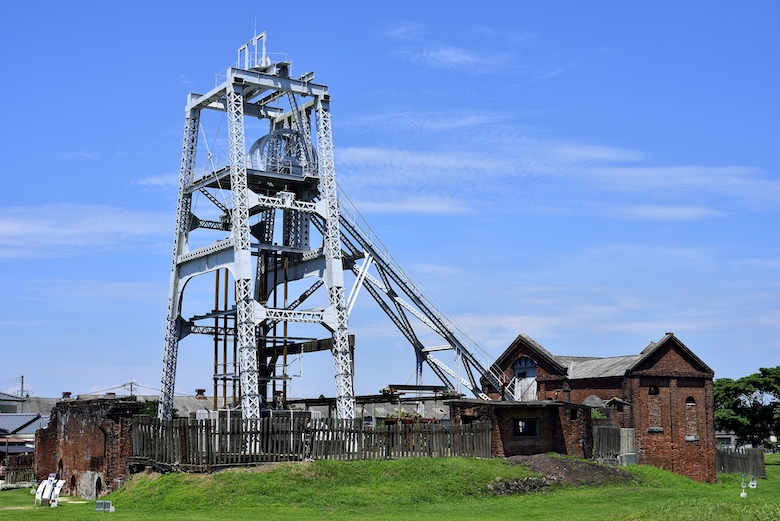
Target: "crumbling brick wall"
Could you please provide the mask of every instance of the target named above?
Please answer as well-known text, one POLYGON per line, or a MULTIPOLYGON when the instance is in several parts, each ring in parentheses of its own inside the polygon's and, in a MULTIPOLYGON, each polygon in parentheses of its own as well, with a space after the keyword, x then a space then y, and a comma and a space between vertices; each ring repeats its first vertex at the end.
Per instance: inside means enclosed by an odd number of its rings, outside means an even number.
POLYGON ((561 452, 568 455, 577 457, 588 458, 592 457, 593 445, 593 433, 590 407, 567 404, 558 409, 559 423, 561 427, 561 435, 563 446, 561 452))
POLYGON ((593 443, 590 412, 590 407, 556 402, 552 403, 506 402, 483 402, 462 400, 449 402, 451 422, 455 425, 477 421, 490 422, 492 427, 491 454, 497 457, 506 457, 516 455, 530 455, 548 452, 556 452, 581 457, 591 457, 593 443), (537 432, 530 436, 522 436, 515 433, 517 421, 536 421, 537 432))
POLYGON ((39 479, 43 479, 50 473, 56 473, 67 482, 62 493, 76 495, 89 499, 95 499, 118 485, 118 480, 129 476, 128 462, 132 452, 132 416, 139 413, 140 405, 135 400, 123 397, 115 399, 71 400, 59 402, 52 411, 48 426, 36 433, 35 475, 39 479))

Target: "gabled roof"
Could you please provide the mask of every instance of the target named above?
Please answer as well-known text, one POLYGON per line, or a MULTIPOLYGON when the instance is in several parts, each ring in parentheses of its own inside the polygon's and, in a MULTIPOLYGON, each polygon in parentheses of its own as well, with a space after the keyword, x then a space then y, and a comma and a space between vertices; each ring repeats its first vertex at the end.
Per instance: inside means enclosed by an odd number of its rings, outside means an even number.
POLYGON ((521 345, 527 348, 527 349, 536 356, 532 356, 538 364, 542 359, 562 374, 566 374, 567 368, 556 360, 554 356, 529 336, 521 333, 500 356, 496 360, 494 366, 502 367, 510 355, 515 349, 521 345))
POLYGON ((714 371, 710 368, 671 333, 667 333, 657 342, 651 342, 640 354, 605 358, 570 356, 554 356, 528 336, 521 334, 513 342, 498 358, 494 364, 502 368, 511 361, 510 357, 515 356, 517 350, 521 346, 532 353, 538 364, 540 359, 546 360, 550 365, 557 369, 571 380, 598 378, 621 377, 632 371, 636 370, 660 350, 666 348, 670 342, 704 372, 714 375, 714 371))
POLYGON ((666 346, 667 342, 672 342, 696 364, 699 365, 702 371, 709 374, 714 375, 714 371, 698 357, 674 335, 674 333, 668 332, 657 342, 651 342, 640 354, 638 360, 627 369, 630 371, 636 370, 643 362, 647 360, 655 353, 666 346))

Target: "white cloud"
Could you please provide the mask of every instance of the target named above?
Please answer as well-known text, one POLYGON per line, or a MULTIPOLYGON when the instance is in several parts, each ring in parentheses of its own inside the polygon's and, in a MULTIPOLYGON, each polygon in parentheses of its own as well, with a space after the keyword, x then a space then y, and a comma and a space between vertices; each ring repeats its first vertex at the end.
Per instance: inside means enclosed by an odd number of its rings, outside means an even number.
POLYGON ((528 29, 523 28, 511 30, 505 30, 482 26, 475 29, 475 33, 481 36, 485 36, 500 39, 508 43, 520 43, 534 40, 538 37, 535 33, 528 29))
POLYGON ((96 160, 101 158, 100 154, 83 151, 76 152, 65 152, 60 154, 62 158, 69 159, 81 159, 96 160))
POLYGON ((477 53, 463 48, 438 44, 433 44, 421 49, 416 56, 407 56, 412 60, 434 68, 452 69, 473 66, 480 63, 481 59, 477 53))
POLYGON ((25 285, 33 299, 37 295, 69 302, 75 299, 85 299, 92 300, 109 299, 113 301, 118 300, 147 300, 158 303, 165 299, 166 290, 152 283, 142 282, 131 282, 96 280, 69 280, 55 279, 47 280, 40 279, 27 281, 25 285))
POLYGON ((84 254, 90 255, 103 250, 129 250, 170 235, 174 220, 170 214, 98 205, 55 204, 32 207, 16 207, 0 208, 0 258, 55 257, 84 254))
POLYGON ((740 260, 739 263, 758 268, 768 268, 766 269, 780 268, 780 259, 774 258, 753 258, 749 259, 740 260))
MULTIPOLYGON (((423 151, 400 147, 349 147, 336 150, 341 183, 352 197, 379 210, 383 207, 404 211, 403 205, 389 202, 405 200, 409 194, 434 194, 446 200, 468 200, 474 208, 487 205, 494 208, 497 202, 504 211, 575 213, 587 213, 623 219, 662 220, 693 220, 721 216, 737 207, 755 210, 774 210, 780 202, 780 182, 765 175, 757 168, 742 166, 646 166, 647 154, 641 151, 617 147, 531 138, 501 131, 500 125, 484 132, 473 132, 467 123, 462 126, 462 132, 446 117, 439 120, 442 126, 449 125, 454 135, 452 141, 434 141, 435 150, 423 151)), ((402 113, 382 116, 393 125, 396 117, 403 119, 402 113)), ((475 127, 480 115, 472 114, 475 127)))
POLYGON ((693 220, 722 215, 721 212, 705 207, 687 206, 642 205, 635 205, 631 206, 618 207, 609 212, 613 216, 620 218, 643 220, 693 220))
MULTIPOLYGON (((683 335, 700 334, 722 335, 753 328, 774 328, 780 324, 780 317, 770 308, 776 296, 761 292, 741 291, 715 291, 708 295, 690 289, 675 292, 667 288, 658 288, 654 291, 646 291, 628 286, 580 287, 530 287, 527 295, 520 295, 512 305, 513 309, 534 309, 533 313, 464 314, 455 316, 456 323, 494 356, 500 354, 519 333, 527 334, 543 344, 561 338, 581 338, 590 344, 569 343, 565 347, 565 353, 598 352, 598 337, 605 335, 613 337, 642 338, 644 342, 658 339, 669 330, 683 335)), ((602 356, 636 353, 645 346, 640 343, 623 346, 612 353, 602 353, 602 356)))
POLYGON ((540 80, 546 80, 557 76, 563 73, 571 67, 570 65, 555 67, 542 73, 538 73, 533 79, 540 80))
POLYGON ((411 63, 435 70, 457 70, 470 74, 480 74, 499 71, 508 61, 508 56, 494 52, 480 52, 460 47, 437 43, 430 43, 416 46, 406 46, 395 50, 393 54, 402 58, 411 63))
POLYGON ((375 186, 379 184, 395 185, 401 182, 410 182, 414 186, 427 185, 445 178, 452 180, 478 172, 494 175, 499 172, 506 171, 511 167, 511 162, 505 158, 495 158, 465 151, 427 152, 370 147, 349 147, 338 150, 337 159, 339 167, 346 167, 349 172, 360 170, 360 173, 350 178, 351 182, 366 183, 375 186))
POLYGON ((152 189, 158 189, 174 187, 178 187, 179 181, 179 174, 166 174, 164 175, 156 175, 148 176, 134 181, 132 183, 152 189))
POLYGON ((421 38, 427 31, 427 27, 424 25, 419 23, 407 21, 398 21, 387 25, 384 30, 380 30, 379 35, 382 37, 398 41, 416 40, 421 38))
POLYGON ((508 57, 494 49, 479 52, 472 49, 435 40, 429 37, 427 26, 415 22, 403 21, 394 23, 379 32, 379 36, 404 45, 393 49, 390 53, 411 63, 435 70, 459 70, 471 74, 477 74, 496 71, 508 61, 508 57))
MULTIPOLYGON (((539 141, 534 143, 537 150, 541 152, 540 156, 552 163, 575 164, 593 164, 633 162, 644 160, 646 156, 644 152, 623 148, 567 142, 549 142, 539 141)), ((529 144, 534 142, 529 140, 529 144)))
POLYGON ((459 268, 454 266, 435 264, 414 264, 414 273, 438 276, 451 277, 462 275, 462 270, 459 268))
POLYGON ((594 168, 585 170, 581 174, 591 176, 596 181, 608 186, 613 189, 628 192, 678 190, 702 190, 735 195, 733 196, 780 201, 780 182, 761 178, 758 168, 739 166, 712 167, 693 165, 683 165, 685 166, 613 167, 594 168))
POLYGON ((472 128, 504 121, 510 117, 505 113, 482 111, 436 112, 409 110, 387 110, 378 113, 361 115, 339 121, 340 124, 349 127, 364 128, 374 132, 386 132, 390 133, 405 132, 412 128, 420 132, 447 132, 459 129, 472 128))
POLYGON ((454 200, 435 196, 429 197, 415 197, 404 199, 377 201, 364 201, 358 200, 354 202, 356 206, 363 213, 369 214, 390 213, 416 213, 446 215, 451 215, 469 213, 471 210, 467 202, 454 200))

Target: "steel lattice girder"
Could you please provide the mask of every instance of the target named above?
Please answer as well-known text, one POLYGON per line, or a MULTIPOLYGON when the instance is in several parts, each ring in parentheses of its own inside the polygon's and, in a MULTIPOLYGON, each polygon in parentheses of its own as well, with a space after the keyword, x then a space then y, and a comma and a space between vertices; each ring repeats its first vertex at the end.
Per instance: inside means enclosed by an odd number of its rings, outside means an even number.
MULTIPOLYGON (((319 323, 331 330, 339 416, 345 418, 355 415, 351 351, 349 340, 341 255, 338 203, 327 87, 311 83, 311 73, 299 81, 286 77, 287 66, 281 63, 279 68, 271 67, 277 74, 229 68, 225 82, 205 95, 190 94, 188 99, 177 217, 177 230, 175 235, 165 349, 164 353, 160 417, 171 416, 178 344, 183 335, 199 329, 190 327, 184 333, 180 313, 181 290, 188 279, 227 266, 235 278, 236 302, 235 334, 239 348, 242 409, 246 418, 259 417, 257 341, 254 330, 262 322, 269 328, 279 321, 319 323), (253 287, 251 257, 257 247, 250 242, 249 216, 258 211, 273 214, 274 210, 284 210, 286 236, 305 249, 308 244, 308 230, 298 230, 309 223, 308 214, 317 213, 324 221, 323 246, 319 253, 326 261, 321 283, 314 285, 286 309, 271 309, 255 300, 257 293, 253 287), (312 162, 314 149, 309 139, 310 125, 302 116, 302 111, 315 112, 317 148, 316 177, 320 199, 317 203, 297 200, 288 196, 275 197, 255 193, 248 188, 244 120, 245 115, 272 118, 272 128, 286 112, 266 104, 286 96, 289 101, 297 134, 306 138, 300 149, 308 163, 312 162), (228 115, 228 137, 229 169, 215 170, 193 182, 200 110, 205 108, 223 111, 228 115), (200 221, 191 214, 192 194, 195 190, 206 194, 207 198, 228 216, 224 221, 200 221), (186 247, 189 231, 197 228, 231 231, 231 238, 191 251, 186 247), (330 306, 322 311, 298 311, 293 309, 324 283, 327 289, 330 306), (206 191, 206 187, 221 188, 221 179, 229 180, 230 209, 206 191), (310 96, 312 100, 301 105, 296 101, 296 95, 310 96), (287 212, 299 214, 287 220, 287 212)), ((263 264, 258 262, 258 275, 263 264)))
MULTIPOLYGON (((359 286, 354 286, 348 303, 345 293, 343 269, 353 270, 362 284, 415 349, 418 380, 422 377, 421 364, 424 360, 443 383, 452 388, 452 377, 478 396, 486 399, 474 374, 481 376, 497 389, 502 389, 499 378, 488 370, 456 335, 456 328, 427 299, 389 254, 375 243, 373 235, 360 228, 352 212, 339 204, 334 161, 328 88, 311 82, 311 73, 297 80, 288 77, 289 64, 282 63, 251 70, 229 68, 224 82, 205 94, 189 94, 187 102, 165 344, 159 416, 171 417, 179 340, 191 332, 234 333, 238 345, 242 406, 245 418, 259 418, 261 400, 258 383, 259 368, 257 327, 269 330, 280 322, 319 323, 331 331, 338 416, 344 418, 355 418, 352 363, 347 320, 359 286), (260 194, 248 185, 249 168, 256 169, 255 163, 248 165, 244 129, 244 117, 269 118, 271 131, 289 123, 283 139, 299 139, 295 152, 307 168, 309 183, 316 183, 315 199, 301 200, 283 190, 260 194), (285 238, 301 256, 297 275, 318 274, 322 279, 285 308, 272 308, 258 301, 263 298, 257 284, 268 266, 260 259, 253 274, 251 260, 260 250, 272 255, 274 212, 283 211, 285 238), (180 304, 184 285, 190 278, 221 268, 229 268, 235 279, 236 295, 235 328, 182 327, 180 304), (212 169, 195 181, 194 177, 201 109, 211 109, 227 113, 229 166, 212 169), (406 314, 407 312, 444 339, 463 364, 466 379, 434 357, 422 344, 406 314), (229 238, 189 252, 188 232, 199 228, 232 232, 229 238), (224 214, 219 221, 200 220, 192 214, 192 194, 199 191, 224 214), (300 311, 295 308, 324 284, 330 306, 323 310, 300 311), (258 214, 265 225, 259 245, 251 242, 249 217, 258 214), (317 226, 322 236, 322 248, 308 251, 308 225, 317 226), (230 206, 208 191, 230 191, 230 206), (268 104, 286 98, 290 105, 289 112, 268 104), (366 258, 362 271, 351 258, 366 258), (367 273, 371 262, 380 279, 367 273), (312 98, 300 104, 296 96, 312 98), (312 129, 316 138, 316 151, 311 139, 312 129)), ((296 181, 294 174, 263 172, 283 182, 296 181)))

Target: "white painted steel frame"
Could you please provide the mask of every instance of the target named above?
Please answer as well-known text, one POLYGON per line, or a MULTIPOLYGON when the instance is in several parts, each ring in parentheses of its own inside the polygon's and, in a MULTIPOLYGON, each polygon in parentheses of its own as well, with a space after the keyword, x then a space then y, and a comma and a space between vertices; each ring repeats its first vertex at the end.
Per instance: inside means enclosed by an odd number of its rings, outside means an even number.
MULTIPOLYGON (((235 334, 240 355, 239 359, 242 412, 245 418, 259 418, 261 405, 259 390, 256 326, 265 321, 268 325, 279 321, 319 323, 331 331, 338 414, 341 418, 355 418, 352 353, 350 348, 340 240, 338 194, 336 182, 327 87, 309 82, 311 73, 300 81, 266 72, 231 68, 227 73, 225 82, 205 95, 191 94, 188 98, 181 171, 164 352, 159 417, 172 417, 178 345, 184 334, 181 327, 181 292, 188 279, 213 270, 214 266, 227 267, 234 276, 236 296, 236 321, 235 334), (264 306, 255 299, 252 268, 252 247, 249 219, 250 210, 258 208, 316 214, 324 220, 323 247, 311 254, 325 259, 322 280, 328 291, 329 307, 320 311, 297 311, 293 309, 275 309, 264 306), (297 201, 289 194, 272 197, 255 193, 248 189, 244 116, 279 118, 282 111, 265 105, 268 101, 279 99, 280 94, 289 98, 298 134, 305 137, 301 151, 310 165, 314 154, 307 123, 300 112, 314 108, 316 124, 317 173, 319 202, 297 201), (231 231, 230 238, 190 252, 186 246, 192 222, 192 193, 199 190, 205 193, 208 182, 221 176, 216 170, 193 182, 200 112, 204 108, 226 111, 228 121, 228 151, 231 199, 230 218, 225 224, 231 231), (312 96, 314 100, 299 106, 294 95, 312 96)), ((315 284, 299 301, 322 285, 315 284)), ((217 199, 212 195, 209 199, 217 205, 217 199)))
MULTIPOLYGON (((500 373, 479 360, 469 346, 473 345, 421 291, 369 230, 360 226, 353 208, 340 204, 333 155, 331 120, 327 87, 311 83, 311 72, 298 80, 281 76, 275 66, 255 70, 229 69, 225 81, 205 95, 189 94, 186 112, 165 344, 159 417, 170 418, 172 414, 178 344, 180 339, 195 328, 182 331, 180 313, 181 291, 188 279, 220 267, 228 267, 236 280, 236 325, 234 332, 238 343, 242 406, 244 418, 258 418, 262 401, 259 391, 256 327, 260 324, 270 327, 281 321, 321 324, 331 331, 338 417, 354 418, 356 413, 352 371, 353 363, 348 337, 348 317, 360 287, 364 287, 412 345, 416 355, 416 383, 422 385, 422 364, 426 363, 443 383, 452 389, 465 386, 476 396, 487 399, 475 374, 503 393, 506 400, 513 398, 512 382, 503 382, 500 373), (272 222, 274 210, 297 212, 306 219, 299 226, 316 225, 323 237, 322 248, 303 252, 298 273, 318 274, 322 279, 285 309, 275 309, 260 304, 254 283, 250 256, 260 247, 272 252, 270 236, 265 238, 265 246, 251 243, 249 215, 261 211, 272 222), (317 170, 310 178, 318 183, 319 201, 298 201, 292 193, 280 192, 275 196, 257 194, 249 189, 244 123, 245 116, 270 118, 275 124, 286 118, 292 119, 292 132, 303 137, 300 150, 308 170, 313 163, 317 170), (214 167, 195 182, 194 176, 200 112, 204 108, 227 112, 228 119, 228 170, 214 167), (231 238, 189 252, 187 241, 192 222, 192 194, 199 190, 222 211, 230 210, 229 222, 219 223, 204 220, 204 228, 219 229, 222 224, 231 231, 231 238), (327 289, 329 306, 323 310, 297 311, 296 306, 323 284, 327 289), (442 338, 447 345, 425 348, 408 318, 407 312, 442 338), (230 175, 231 209, 225 206, 205 188, 208 184, 230 175), (345 296, 342 247, 350 259, 365 258, 362 267, 351 261, 346 263, 358 278, 348 300, 345 296), (451 369, 430 352, 450 349, 454 352, 456 370, 451 369), (315 121, 316 153, 312 143, 309 119, 302 116, 305 111, 313 111, 315 121), (292 108, 287 112, 267 104, 286 96, 292 108), (300 105, 295 95, 312 98, 300 105), (370 266, 377 272, 379 279, 368 273, 370 266)), ((255 278, 265 269, 259 262, 255 278)))

